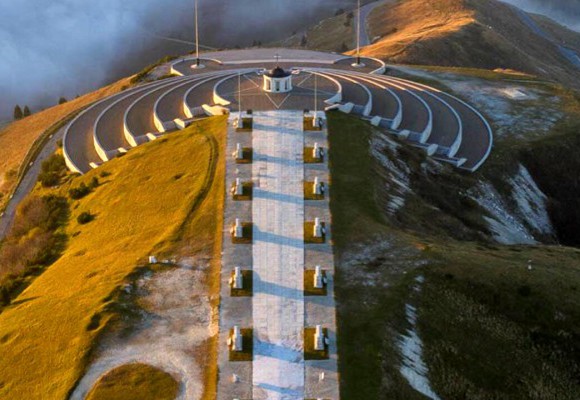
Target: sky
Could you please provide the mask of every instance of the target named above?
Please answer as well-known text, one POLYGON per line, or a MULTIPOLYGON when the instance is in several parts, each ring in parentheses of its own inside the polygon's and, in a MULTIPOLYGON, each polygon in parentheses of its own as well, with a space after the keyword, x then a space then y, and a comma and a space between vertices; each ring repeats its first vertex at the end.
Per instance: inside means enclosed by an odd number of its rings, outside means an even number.
MULTIPOLYGON (((193 40, 193 0, 20 0, 16 1, 0 0, 0 120, 10 118, 15 104, 29 105, 33 111, 56 104, 60 96, 71 98, 95 89, 137 71, 165 55, 182 54, 194 50, 192 46, 158 39, 162 36, 193 40)), ((255 40, 269 41, 287 36, 309 23, 333 14, 337 9, 351 4, 356 0, 199 0, 202 19, 202 42, 219 47, 248 46, 255 40)), ((529 10, 545 13, 580 30, 580 0, 506 0, 529 10)))

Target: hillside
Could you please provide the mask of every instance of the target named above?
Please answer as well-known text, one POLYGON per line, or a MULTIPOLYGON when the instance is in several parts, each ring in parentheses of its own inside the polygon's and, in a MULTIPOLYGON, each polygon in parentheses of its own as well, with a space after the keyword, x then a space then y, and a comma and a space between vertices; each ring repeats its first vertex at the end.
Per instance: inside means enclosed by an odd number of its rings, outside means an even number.
POLYGON ((4 209, 9 195, 14 188, 24 161, 28 153, 33 147, 35 142, 52 126, 65 118, 72 113, 98 100, 119 92, 125 86, 129 84, 129 77, 63 104, 52 107, 34 114, 24 119, 13 122, 5 126, 0 126, 0 210, 4 209))
MULTIPOLYGON (((66 238, 66 246, 60 258, 40 274, 33 270, 25 282, 26 289, 13 300, 11 305, 0 310, 0 395, 1 399, 63 399, 68 397, 90 362, 99 358, 112 343, 125 344, 124 348, 136 348, 137 344, 128 345, 125 340, 141 340, 147 334, 147 343, 162 342, 161 332, 150 330, 153 321, 165 321, 184 308, 179 302, 179 283, 186 286, 184 299, 188 304, 192 295, 203 301, 204 323, 209 325, 215 301, 212 296, 219 252, 224 186, 223 156, 225 118, 205 120, 184 131, 139 147, 129 154, 83 176, 66 176, 59 187, 51 189, 36 188, 31 197, 55 195, 68 203, 70 215, 61 232, 66 238), (161 298, 173 303, 164 303, 147 295, 153 283, 170 290, 161 298), (172 260, 169 265, 147 266, 147 257, 152 254, 172 260), (90 193, 78 192, 83 183, 92 188, 90 193), (89 213, 91 218, 79 219, 83 213, 89 213), (104 340, 109 345, 100 347, 104 340)), ((204 336, 200 342, 184 342, 188 354, 202 354, 194 361, 205 364, 212 354, 212 338, 204 336)), ((213 378, 211 365, 196 379, 207 382, 206 389, 211 391, 213 378)), ((171 329, 193 329, 188 324, 196 322, 189 316, 179 318, 185 325, 177 328, 165 327, 164 332, 171 329)), ((153 354, 154 350, 150 348, 142 354, 153 354)), ((200 329, 209 335, 209 326, 200 329)), ((16 227, 27 225, 17 221, 16 227)), ((120 376, 131 376, 129 371, 120 376)), ((36 234, 34 228, 28 235, 36 234)))
MULTIPOLYGON (((493 216, 469 195, 471 189, 495 176, 489 187, 498 197, 509 196, 514 180, 510 169, 527 159, 523 154, 539 151, 547 140, 563 154, 574 154, 569 142, 552 140, 572 135, 556 128, 548 137, 524 140, 509 160, 504 157, 490 161, 492 167, 471 177, 432 163, 386 135, 349 116, 332 114, 329 123, 333 184, 331 194, 337 269, 337 293, 340 340, 341 393, 347 399, 389 398, 404 399, 558 399, 573 400, 580 389, 577 379, 580 365, 578 288, 580 284, 579 249, 545 245, 498 245, 487 226, 493 216)), ((551 164, 550 158, 538 157, 534 177, 560 177, 557 170, 548 176, 535 174, 551 164)), ((568 166, 574 171, 561 186, 573 185, 580 168, 577 164, 568 166)), ((512 144, 506 141, 499 147, 504 156, 512 144)), ((505 213, 502 218, 512 221, 517 219, 505 213)), ((573 149, 580 149, 576 139, 573 149)))
MULTIPOLYGON (((380 4, 371 12, 367 21, 367 28, 372 44, 362 49, 362 54, 380 58, 390 63, 490 69, 507 69, 525 72, 563 83, 580 87, 580 69, 562 54, 557 45, 565 45, 580 54, 580 34, 565 28, 544 17, 539 25, 544 26, 549 25, 548 33, 554 33, 550 40, 531 26, 526 14, 507 4, 494 0, 407 0, 403 1, 388 1, 380 4)), ((346 25, 345 14, 323 21, 305 32, 307 48, 343 52, 354 47, 354 41, 344 39, 353 36, 353 28, 346 25)), ((284 44, 296 46, 303 44, 302 35, 287 40, 284 44)))

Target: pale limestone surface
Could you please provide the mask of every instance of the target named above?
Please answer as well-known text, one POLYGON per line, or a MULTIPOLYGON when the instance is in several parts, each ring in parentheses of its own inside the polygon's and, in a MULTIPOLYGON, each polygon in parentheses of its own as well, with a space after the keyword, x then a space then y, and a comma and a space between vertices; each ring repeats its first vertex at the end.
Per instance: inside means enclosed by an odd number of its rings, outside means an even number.
POLYGON ((254 284, 253 315, 254 326, 253 399, 286 400, 302 399, 304 395, 304 375, 305 371, 303 351, 304 309, 303 278, 304 274, 304 239, 303 160, 302 112, 263 112, 256 115, 254 123, 253 144, 255 155, 253 174, 257 179, 253 204, 254 239, 253 252, 254 284))
POLYGON ((231 126, 228 133, 226 187, 227 191, 238 176, 243 181, 254 180, 254 198, 252 202, 234 202, 228 192, 226 202, 220 316, 220 334, 218 399, 256 399, 291 400, 313 398, 339 400, 334 291, 334 270, 331 240, 331 220, 328 198, 330 180, 326 156, 324 164, 303 164, 303 148, 317 142, 327 151, 326 130, 315 132, 302 132, 302 111, 255 112, 253 133, 237 133, 231 126), (228 332, 235 325, 254 329, 254 362, 229 362, 226 343, 228 332), (330 360, 304 361, 304 328, 319 324, 328 329, 330 344, 330 360), (250 298, 231 298, 228 281, 235 266, 254 270, 254 296, 250 298), (314 269, 315 265, 321 265, 329 280, 327 297, 303 297, 304 269, 314 269), (236 218, 254 222, 253 245, 233 245, 229 233, 229 227, 236 218), (324 244, 303 244, 303 223, 316 217, 326 224, 328 241, 324 244), (313 181, 315 176, 326 184, 326 196, 324 201, 303 201, 303 181, 313 181), (237 143, 254 149, 254 163, 247 165, 236 165, 232 155, 237 143), (235 373, 238 382, 232 381, 235 373))

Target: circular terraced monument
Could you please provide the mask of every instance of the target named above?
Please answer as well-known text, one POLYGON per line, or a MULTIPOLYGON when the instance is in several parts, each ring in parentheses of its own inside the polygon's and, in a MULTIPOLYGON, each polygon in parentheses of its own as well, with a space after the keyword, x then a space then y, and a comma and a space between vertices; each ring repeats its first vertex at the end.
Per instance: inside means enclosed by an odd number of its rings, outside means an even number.
MULTIPOLYGON (((229 116, 227 138, 226 187, 230 190, 225 202, 221 271, 217 400, 244 399, 267 400, 340 399, 332 230, 328 192, 332 190, 328 160, 329 144, 326 127, 326 112, 352 114, 412 145, 430 157, 468 171, 475 171, 484 163, 492 148, 492 133, 489 124, 477 110, 458 98, 425 85, 389 75, 387 65, 380 60, 301 50, 279 49, 252 49, 209 53, 196 57, 179 59, 166 66, 175 77, 142 84, 100 101, 81 113, 66 127, 63 145, 66 162, 71 170, 83 174, 139 145, 186 128, 197 120, 213 116, 229 116)), ((185 393, 194 390, 183 383, 185 393)))

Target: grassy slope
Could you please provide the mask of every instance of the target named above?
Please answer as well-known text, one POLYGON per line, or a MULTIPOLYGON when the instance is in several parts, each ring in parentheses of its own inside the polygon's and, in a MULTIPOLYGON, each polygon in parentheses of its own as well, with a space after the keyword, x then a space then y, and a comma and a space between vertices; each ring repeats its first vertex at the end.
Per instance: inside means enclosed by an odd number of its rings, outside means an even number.
POLYGON ((495 0, 438 0, 434 1, 416 0, 408 0, 394 4, 379 7, 370 15, 371 36, 381 36, 380 40, 374 44, 365 48, 362 53, 401 63, 472 67, 490 69, 505 68, 528 72, 577 86, 577 71, 568 61, 563 58, 555 46, 538 36, 523 23, 517 13, 508 6, 495 0))
MULTIPOLYGON (((112 175, 100 179, 102 184, 95 192, 74 204, 69 228, 70 242, 66 253, 15 300, 14 304, 0 315, 0 397, 4 399, 64 399, 82 374, 87 363, 95 340, 110 321, 114 321, 115 294, 138 265, 154 251, 158 254, 170 249, 181 239, 192 242, 189 251, 210 249, 214 255, 216 231, 221 219, 223 168, 219 167, 225 138, 225 119, 219 118, 202 122, 185 131, 137 148, 124 157, 111 161, 105 166, 73 180, 70 185, 76 186, 107 170, 112 175), (80 227, 76 222, 76 217, 85 210, 97 215, 95 221, 80 227)), ((68 186, 60 190, 66 193, 68 186)))
POLYGON ((0 132, 0 209, 5 205, 7 194, 13 189, 17 172, 27 153, 37 138, 48 128, 74 111, 98 100, 120 91, 123 86, 128 84, 129 79, 124 79, 101 89, 65 103, 34 114, 27 118, 12 123, 0 132))
POLYGON ((377 187, 377 177, 368 148, 369 128, 365 123, 341 114, 332 114, 329 119, 331 171, 334 178, 331 200, 337 255, 337 298, 338 302, 341 391, 344 399, 386 398, 411 400, 425 398, 412 389, 399 373, 401 358, 396 345, 397 339, 409 327, 405 313, 405 303, 418 307, 420 337, 424 340, 424 358, 430 368, 429 378, 436 392, 443 398, 487 399, 506 398, 521 399, 570 398, 579 388, 573 377, 578 373, 580 341, 580 295, 580 279, 579 250, 551 247, 505 247, 483 246, 476 243, 451 241, 444 236, 420 236, 411 232, 403 232, 382 218, 372 187, 377 187), (413 289, 418 274, 426 279, 419 292, 413 289), (528 260, 532 260, 533 270, 527 271, 528 260))
POLYGON ((179 385, 169 374, 144 364, 130 364, 118 368, 101 377, 93 389, 87 396, 87 400, 173 400, 178 393, 179 385))

